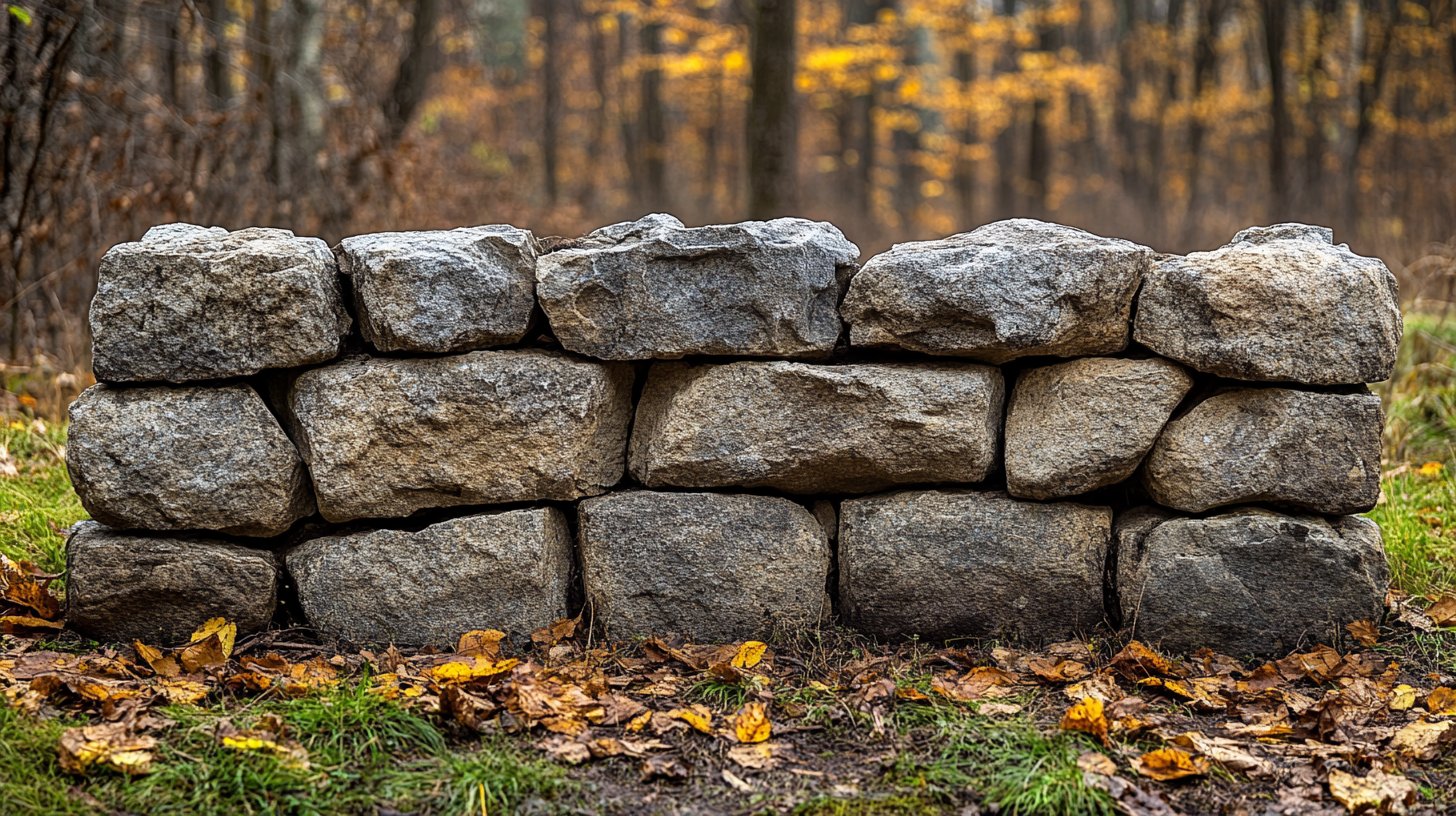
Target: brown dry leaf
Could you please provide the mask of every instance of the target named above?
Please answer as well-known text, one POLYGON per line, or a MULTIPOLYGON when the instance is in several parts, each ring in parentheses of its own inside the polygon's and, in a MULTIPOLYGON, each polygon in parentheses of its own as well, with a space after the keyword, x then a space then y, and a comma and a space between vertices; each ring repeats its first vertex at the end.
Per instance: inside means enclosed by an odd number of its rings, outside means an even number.
POLYGON ((761 702, 747 702, 739 711, 734 718, 734 735, 739 743, 758 743, 766 741, 771 736, 772 727, 765 705, 761 702))
POLYGON ((1286 680, 1293 681, 1307 679, 1317 684, 1323 684, 1328 682, 1339 674, 1339 670, 1343 661, 1339 653, 1330 647, 1323 645, 1319 645, 1309 652, 1292 654, 1285 658, 1274 662, 1275 667, 1286 680))
POLYGON ((501 650, 501 643, 506 637, 505 633, 498 630, 473 630, 465 633, 458 639, 455 651, 458 654, 485 658, 493 661, 499 659, 501 650))
POLYGON ((896 699, 920 702, 925 701, 930 699, 929 695, 910 685, 901 685, 896 687, 895 692, 896 699))
POLYGON ((1105 716, 1103 702, 1094 697, 1086 697, 1068 709, 1060 721, 1061 729, 1086 733, 1091 735, 1107 746, 1109 725, 1105 716))
POLYGON ((738 649, 731 662, 732 667, 738 669, 750 669, 758 665, 764 656, 767 649, 766 644, 758 641, 745 641, 738 649))
POLYGON ((1204 758, 1193 756, 1179 749, 1165 747, 1146 753, 1139 758, 1136 766, 1139 774, 1158 781, 1172 781, 1206 774, 1209 769, 1208 762, 1204 758))
POLYGON ((720 771, 721 778, 731 787, 741 793, 754 793, 758 790, 752 784, 734 774, 726 768, 720 771))
POLYGON ((1431 691, 1426 700, 1425 705, 1428 712, 1434 715, 1451 715, 1456 716, 1456 689, 1445 687, 1437 687, 1431 691))
POLYGON ((173 678, 163 677, 157 679, 152 686, 172 705, 195 705, 207 697, 211 689, 203 683, 183 678, 173 678))
POLYGON ((1042 681, 1055 684, 1073 682, 1084 678, 1091 674, 1091 669, 1085 664, 1077 661, 1064 659, 1058 660, 1045 657, 1031 657, 1026 662, 1027 668, 1042 681))
POLYGON ((532 632, 531 639, 536 645, 549 648, 574 636, 581 620, 578 616, 577 618, 560 619, 547 626, 532 632))
POLYGON ((1242 743, 1235 740, 1208 736, 1198 732, 1190 731, 1179 735, 1172 740, 1173 743, 1205 757, 1231 771, 1243 773, 1253 777, 1267 777, 1275 775, 1276 769, 1272 763, 1247 751, 1242 743))
POLYGON ((701 733, 712 735, 712 713, 707 707, 701 704, 694 704, 687 708, 677 708, 668 712, 667 716, 687 723, 701 733))
POLYGON ((0 602, 0 610, 7 604, 18 606, 33 613, 22 617, 35 617, 49 621, 59 619, 61 615, 60 601, 49 591, 47 583, 37 579, 41 573, 29 562, 12 560, 0 554, 0 602))
POLYGON ((1456 627, 1456 596, 1444 596, 1438 600, 1425 610, 1425 615, 1434 625, 1442 627, 1456 627))
POLYGON ((982 702, 976 706, 976 713, 983 716, 1008 716, 1017 714, 1023 710, 1023 705, 1012 703, 982 702))
POLYGON ((1128 679, 1136 680, 1152 676, 1177 676, 1181 674, 1178 666, 1170 659, 1154 651, 1139 641, 1130 641, 1110 662, 1109 668, 1128 679))
POLYGON ((1373 770, 1365 777, 1357 777, 1344 771, 1336 769, 1330 772, 1328 779, 1330 795, 1352 813, 1375 814, 1404 814, 1417 800, 1417 787, 1404 776, 1373 770))
POLYGON ((157 740, 152 736, 138 733, 133 723, 122 721, 67 729, 59 740, 59 762, 63 771, 82 776, 95 766, 107 767, 128 775, 140 775, 150 772, 157 740))
POLYGON ((1126 694, 1120 687, 1111 673, 1100 672, 1089 678, 1062 688, 1064 696, 1075 702, 1085 697, 1094 697, 1106 704, 1112 703, 1126 698, 1126 694))
POLYGON ((1180 680, 1158 677, 1147 677, 1138 681, 1137 685, 1164 691, 1187 702, 1195 708, 1204 711, 1221 711, 1227 707, 1229 701, 1215 690, 1222 682, 1217 678, 1194 678, 1190 680, 1180 680))
POLYGON ((592 758, 591 749, 584 743, 570 737, 558 734, 546 737, 537 743, 538 747, 550 754, 553 759, 575 765, 588 761, 592 758))
POLYGON ((192 634, 189 644, 176 655, 184 671, 193 673, 223 666, 231 655, 236 637, 236 626, 220 616, 207 621, 192 634))
POLYGON ((309 768, 308 752, 301 744, 287 736, 287 731, 281 718, 271 714, 263 716, 251 729, 238 729, 228 720, 219 721, 217 728, 217 737, 221 745, 234 751, 263 753, 273 756, 284 766, 302 770, 309 768))
POLYGON ((678 781, 686 779, 692 773, 689 765, 680 757, 673 754, 657 754, 647 757, 641 767, 641 778, 643 782, 661 779, 671 781, 678 781))
POLYGON ((1389 747, 1403 756, 1419 760, 1431 760, 1445 754, 1456 741, 1456 722, 1419 720, 1405 725, 1392 737, 1389 747))
POLYGON ((1095 751, 1089 751, 1081 754, 1078 758, 1076 763, 1079 768, 1086 772, 1108 776, 1114 775, 1117 771, 1117 767, 1114 761, 1105 754, 1095 751))
POLYGON ((134 648, 138 655, 152 670, 158 677, 175 677, 180 674, 181 668, 176 657, 171 655, 167 655, 160 649, 146 644, 138 640, 133 643, 134 648))
POLYGON ((1362 645, 1368 647, 1375 646, 1379 639, 1379 630, 1370 620, 1361 620, 1347 624, 1345 628, 1352 638, 1362 645))
POLYGON ((775 767, 780 759, 787 751, 785 743, 765 742, 734 745, 727 753, 730 760, 742 767, 758 770, 769 769, 775 767))
POLYGON ((932 691, 952 700, 960 702, 972 702, 987 696, 1004 696, 1011 693, 1007 687, 1018 684, 1021 679, 1019 675, 1006 670, 994 667, 981 666, 972 669, 959 677, 952 675, 933 678, 930 687, 932 691))
POLYGON ((0 633, 9 634, 21 634, 41 630, 58 631, 64 629, 63 621, 45 619, 31 615, 0 615, 0 633))

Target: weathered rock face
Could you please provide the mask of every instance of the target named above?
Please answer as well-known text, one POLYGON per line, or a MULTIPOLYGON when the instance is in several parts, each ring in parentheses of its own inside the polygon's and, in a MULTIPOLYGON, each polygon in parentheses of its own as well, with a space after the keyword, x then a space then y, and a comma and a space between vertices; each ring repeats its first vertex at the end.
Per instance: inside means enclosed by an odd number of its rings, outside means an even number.
POLYGON ((450 645, 471 629, 494 629, 524 635, 565 615, 572 564, 572 538, 563 512, 553 508, 535 508, 467 516, 433 524, 419 531, 381 530, 312 539, 288 551, 285 564, 297 588, 298 598, 310 623, 323 634, 359 644, 450 645))
POLYGON ((1063 639, 1091 629, 1103 619, 1102 576, 1111 533, 1111 509, 1068 503, 1019 502, 998 492, 908 491, 845 501, 840 506, 839 557, 839 596, 841 612, 852 625, 873 634, 896 637, 917 633, 927 637, 1012 637, 1036 641, 1063 639))
POLYGON ((1372 393, 1342 394, 1313 393, 1281 388, 1233 389, 1210 397, 1168 424, 1147 458, 1143 482, 1157 503, 1191 513, 1228 505, 1255 502, 1277 503, 1332 515, 1359 513, 1373 509, 1379 497, 1381 414, 1380 399, 1372 393))
POLYGON ((974 364, 883 364, 817 365, 788 362, 745 362, 710 366, 654 365, 638 407, 630 460, 631 473, 648 487, 768 487, 798 493, 861 492, 910 483, 972 483, 982 481, 997 463, 1004 384, 998 369, 974 364))
POLYGON ((247 384, 222 387, 142 387, 120 388, 97 385, 86 390, 71 406, 66 462, 75 490, 90 515, 110 527, 158 530, 206 530, 244 536, 275 536, 315 510, 306 470, 294 446, 256 392, 247 384))
POLYGON ((526 334, 534 302, 536 254, 532 234, 505 224, 435 231, 382 233, 345 238, 336 249, 340 271, 353 279, 355 304, 363 338, 379 351, 459 352, 518 342, 526 334))
POLYGON ((273 553, 208 538, 119 533, 92 522, 82 522, 68 540, 67 625, 97 640, 123 642, 139 639, 151 644, 185 643, 198 626, 214 617, 224 617, 237 625, 239 634, 259 631, 269 624, 277 606, 277 567, 273 553))
POLYGON ((423 508, 555 499, 568 500, 602 492, 622 477, 631 407, 632 371, 625 366, 595 363, 544 350, 477 351, 452 357, 413 360, 373 359, 352 360, 303 373, 292 386, 289 402, 298 427, 299 446, 311 471, 320 512, 330 521, 404 516, 423 508))
POLYGON ((1005 449, 1007 488, 1011 495, 1024 498, 1049 499, 1073 496, 1116 483, 1132 475, 1193 383, 1191 378, 1180 366, 1161 359, 1130 360, 1106 358, 1088 358, 1025 371, 1017 380, 1007 412, 1005 449))
POLYGON ((235 231, 176 224, 151 229, 141 241, 120 244, 109 250, 101 261, 96 294, 89 309, 93 339, 93 367, 98 380, 113 382, 148 381, 179 382, 249 375, 264 369, 300 366, 328 361, 338 355, 351 321, 341 301, 335 259, 321 239, 297 237, 288 230, 253 228, 235 231))
POLYGON ((1330 230, 1295 223, 1240 231, 1233 242, 1217 250, 1161 259, 1151 270, 1139 298, 1134 338, 1154 351, 1204 372, 1245 380, 1288 381, 1310 384, 1355 384, 1384 380, 1391 375, 1402 331, 1395 278, 1380 260, 1356 255, 1345 245, 1333 245, 1330 230))
POLYGON ((1164 522, 1179 517, 1174 512, 1155 505, 1144 505, 1115 513, 1112 543, 1109 553, 1108 570, 1104 577, 1105 606, 1113 625, 1120 627, 1131 623, 1140 599, 1134 595, 1144 583, 1145 560, 1145 545, 1148 533, 1164 522))
POLYGON ((537 294, 555 335, 566 349, 599 358, 617 360, 713 355, 822 357, 833 349, 842 330, 837 308, 848 272, 860 252, 833 225, 794 218, 690 228, 671 216, 659 214, 597 230, 574 247, 542 255, 537 268, 537 294))
POLYGON ((1032 355, 1068 356, 1106 354, 1126 349, 1134 294, 1154 255, 1150 249, 1127 241, 1096 236, 1078 229, 1026 219, 1014 219, 987 224, 973 231, 938 240, 900 244, 870 259, 853 279, 842 309, 854 346, 902 348, 934 354, 967 356, 995 363, 1032 355))
POLYGON ((701 640, 730 640, 767 635, 773 628, 812 626, 829 612, 826 585, 830 555, 826 533, 809 510, 787 499, 761 496, 633 491, 585 500, 579 504, 578 532, 583 562, 585 591, 594 618, 612 638, 676 632, 701 640))
POLYGON ((1332 642, 1343 625, 1358 620, 1377 620, 1382 612, 1388 576, 1379 530, 1373 521, 1360 517, 1324 518, 1309 516, 1288 516, 1264 510, 1243 509, 1203 519, 1165 520, 1143 535, 1140 558, 1131 558, 1119 588, 1125 621, 1139 638, 1168 650, 1185 652, 1206 646, 1231 655, 1280 656, 1305 643, 1332 642))

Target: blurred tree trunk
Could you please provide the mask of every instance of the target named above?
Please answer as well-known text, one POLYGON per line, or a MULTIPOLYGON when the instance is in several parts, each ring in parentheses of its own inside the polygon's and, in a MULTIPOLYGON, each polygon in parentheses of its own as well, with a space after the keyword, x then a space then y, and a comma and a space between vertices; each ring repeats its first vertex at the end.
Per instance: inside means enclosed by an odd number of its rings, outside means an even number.
MULTIPOLYGON (((913 230, 922 197, 923 174, 920 161, 924 134, 940 131, 939 113, 922 101, 926 98, 935 98, 934 78, 929 71, 934 59, 930 29, 923 25, 912 25, 905 32, 905 40, 902 46, 903 60, 901 83, 915 83, 921 89, 903 103, 912 115, 913 121, 910 128, 900 127, 893 132, 893 143, 896 155, 897 175, 895 190, 895 208, 902 227, 913 230)), ((911 10, 903 5, 899 10, 902 20, 911 17, 911 10)))
POLYGON ((1361 8, 1364 33, 1364 41, 1358 55, 1359 61, 1356 124, 1351 146, 1350 177, 1347 183, 1345 208, 1348 223, 1358 224, 1360 216, 1360 193, 1358 181, 1367 160, 1368 149, 1375 122, 1375 109, 1383 93, 1391 58, 1394 26, 1396 22, 1397 8, 1395 0, 1381 0, 1363 4, 1361 8))
POLYGON ((671 208, 666 187, 666 124, 662 98, 662 71, 659 63, 662 52, 662 23, 655 19, 647 19, 640 30, 640 53, 643 64, 640 76, 640 99, 638 108, 642 189, 642 206, 651 209, 662 210, 671 208))
MULTIPOLYGON (((1049 201, 1051 166, 1051 146, 1047 120, 1051 100, 1044 89, 1038 91, 1031 110, 1027 171, 1027 195, 1030 213, 1037 218, 1047 218, 1050 211, 1049 201)), ((1049 56, 1055 55, 1059 42, 1059 32, 1047 19, 1050 10, 1046 5, 1037 10, 1036 25, 1037 50, 1049 56)))
POLYGON ((1265 64, 1269 74, 1269 105, 1270 127, 1268 143, 1268 171, 1272 206, 1271 221, 1288 219, 1288 180, 1286 151, 1290 132, 1283 61, 1288 29, 1287 5, 1285 0, 1259 0, 1258 6, 1263 26, 1265 64))
MULTIPOLYGON (((231 16, 227 0, 205 0, 203 10, 206 39, 204 54, 204 82, 213 111, 225 109, 231 103, 231 59, 226 29, 231 16)), ((267 0, 257 0, 261 4, 266 4, 267 0)))
POLYGON ((290 179, 297 189, 317 172, 316 161, 323 147, 325 129, 322 66, 322 43, 324 23, 322 0, 293 0, 288 28, 295 33, 289 55, 289 91, 297 123, 289 140, 290 179))
POLYGON ((590 135, 587 147, 588 171, 581 174, 584 189, 581 199, 585 210, 592 211, 598 207, 598 185, 608 130, 608 100, 610 93, 608 85, 607 48, 604 33, 595 19, 583 13, 583 17, 588 21, 589 39, 589 65, 593 90, 595 98, 590 123, 590 135))
POLYGON ((559 123, 561 111, 561 86, 557 60, 561 53, 557 0, 539 0, 543 27, 542 93, 543 105, 541 146, 547 204, 554 206, 557 202, 559 181, 558 177, 559 123))
MULTIPOLYGON (((875 221, 875 208, 873 196, 878 158, 878 145, 874 114, 878 101, 878 83, 871 70, 865 80, 866 88, 863 92, 850 95, 846 103, 845 125, 846 141, 854 152, 855 163, 851 176, 850 196, 857 228, 872 232, 875 221)), ((888 7, 889 0, 843 0, 843 12, 846 22, 852 26, 868 26, 874 24, 881 11, 888 7)))
POLYGON ((754 0, 751 24, 751 95, 746 119, 750 218, 763 219, 790 214, 796 205, 797 111, 794 86, 796 15, 796 0, 754 0))
MULTIPOLYGON (((281 196, 288 187, 288 162, 285 156, 284 123, 286 112, 286 94, 281 92, 277 49, 271 3, 265 0, 253 3, 249 35, 252 50, 251 61, 255 68, 254 100, 261 104, 267 136, 267 153, 265 159, 265 176, 273 190, 275 197, 281 196)), ((269 217, 276 217, 276 203, 269 217)))
MULTIPOLYGON (((961 123, 954 166, 953 184, 958 207, 958 219, 961 229, 970 229, 978 223, 975 202, 976 191, 975 164, 969 154, 969 147, 977 142, 975 115, 967 110, 961 123)), ((955 54, 954 75, 962 99, 970 99, 970 88, 975 79, 975 66, 974 55, 967 49, 962 49, 955 54)))
MULTIPOLYGON (((1021 214, 1020 196, 1018 195, 1016 170, 1019 139, 1017 131, 1019 113, 1013 105, 995 141, 995 151, 997 170, 996 195, 996 217, 1002 219, 1021 214)), ((1004 73, 1015 69, 1015 53, 1002 53, 998 59, 998 70, 1004 73)), ((1001 14, 1009 18, 1015 17, 1017 10, 1017 0, 1002 0, 1001 14)))
POLYGON ((399 64, 391 90, 385 101, 384 110, 387 127, 385 147, 393 146, 403 134, 425 93, 430 75, 435 67, 435 31, 440 9, 440 0, 415 0, 413 14, 406 50, 399 64))
POLYGON ((1188 160, 1188 175, 1184 214, 1183 243, 1190 243, 1195 239, 1194 231, 1199 221, 1197 212, 1204 143, 1207 131, 1207 122, 1199 110, 1205 97, 1216 85, 1217 57, 1217 36, 1229 7, 1228 0, 1205 0, 1196 7, 1196 30, 1194 43, 1192 89, 1191 97, 1194 102, 1194 110, 1189 120, 1187 136, 1188 160))

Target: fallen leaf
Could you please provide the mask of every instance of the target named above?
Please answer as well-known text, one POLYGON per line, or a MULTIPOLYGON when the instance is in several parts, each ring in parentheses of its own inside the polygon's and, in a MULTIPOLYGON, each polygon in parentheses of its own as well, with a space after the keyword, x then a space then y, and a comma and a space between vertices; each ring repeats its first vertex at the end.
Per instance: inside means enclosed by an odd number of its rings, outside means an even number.
POLYGON ((507 635, 498 630, 473 630, 465 633, 458 639, 455 651, 459 654, 486 658, 493 661, 499 659, 501 649, 500 645, 507 635))
POLYGON ((138 640, 134 641, 133 645, 139 656, 153 671, 157 675, 161 677, 175 677, 180 674, 181 668, 175 656, 165 654, 161 649, 146 644, 138 640))
POLYGON ((726 768, 719 771, 722 778, 728 785, 741 793, 754 793, 758 789, 750 783, 734 774, 726 768))
POLYGON ((142 775, 150 772, 157 740, 152 736, 138 733, 131 723, 117 722, 66 729, 59 740, 59 764, 65 772, 83 776, 94 766, 106 767, 128 775, 142 775))
POLYGON ((1374 770, 1364 777, 1357 777, 1345 771, 1335 769, 1330 771, 1327 782, 1331 796, 1351 813, 1384 814, 1402 814, 1417 801, 1417 787, 1404 776, 1374 770))
POLYGON ((1437 687, 1431 691, 1426 700, 1425 705, 1428 712, 1435 715, 1451 715, 1456 716, 1456 689, 1445 687, 1437 687))
POLYGON ((1154 651, 1139 641, 1134 640, 1128 643, 1110 662, 1109 667, 1131 681, 1151 676, 1168 676, 1178 674, 1177 668, 1172 660, 1154 651))
POLYGON ((756 770, 770 769, 776 766, 779 759, 786 751, 784 743, 765 742, 734 745, 727 753, 730 760, 743 767, 756 770))
POLYGON ((734 718, 734 735, 739 743, 758 743, 766 741, 770 737, 772 728, 765 706, 762 702, 747 702, 734 718))
POLYGON ((1060 729, 1083 732, 1092 735, 1104 745, 1108 744, 1108 733, 1109 725, 1104 713, 1104 704, 1095 697, 1086 697, 1068 709, 1060 721, 1060 729))
POLYGON ((1032 657, 1027 660, 1027 668, 1040 679, 1049 683, 1069 683, 1086 677, 1092 672, 1088 666, 1078 661, 1062 659, 1058 660, 1042 657, 1032 657))
POLYGON ((1362 620, 1348 623, 1345 628, 1352 638, 1362 645, 1368 647, 1374 646, 1378 642, 1379 636, 1378 628, 1369 620, 1362 620))
POLYGON ((1448 720, 1440 721, 1419 720, 1407 724, 1394 734, 1389 745, 1391 749, 1409 758, 1420 760, 1431 760, 1443 755, 1452 744, 1456 742, 1456 722, 1448 720))
POLYGON ((1146 753, 1139 758, 1136 766, 1139 774, 1158 781, 1173 781, 1189 777, 1205 775, 1208 771, 1208 762, 1201 757, 1196 757, 1176 748, 1165 747, 1146 753))
POLYGON ((659 779, 671 781, 678 781, 686 779, 690 774, 690 768, 682 758, 673 754, 657 754, 647 757, 641 767, 641 777, 644 782, 659 779))
POLYGON ((568 736, 556 734, 543 738, 537 745, 555 759, 572 765, 584 763, 592 758, 591 750, 586 744, 568 736))
POLYGON ((628 732, 635 733, 640 732, 648 723, 651 719, 653 714, 652 710, 645 710, 632 719, 625 727, 628 732))
POLYGON ((1081 754, 1077 760, 1077 766, 1085 772, 1111 776, 1116 773, 1117 767, 1114 761, 1105 754, 1095 751, 1089 751, 1081 754))
POLYGON ((567 619, 560 619, 547 626, 532 632, 531 641, 539 646, 548 647, 554 646, 562 641, 573 637, 580 623, 580 617, 567 619))
POLYGON ((192 635, 191 642, 178 653, 177 657, 184 671, 192 673, 220 667, 225 664, 231 654, 236 636, 236 625, 228 622, 220 617, 207 621, 192 635))
POLYGON ((731 662, 731 666, 738 669, 749 669, 757 666, 762 659, 767 649, 766 644, 758 641, 745 641, 738 649, 731 662))
POLYGON ((985 716, 1008 716, 1020 713, 1023 709, 1022 705, 1014 703, 986 702, 982 702, 976 706, 976 713, 985 716))
POLYGON ((1273 763, 1249 752, 1236 740, 1209 736, 1191 730, 1172 739, 1174 743, 1211 760, 1228 770, 1246 774, 1252 777, 1267 777, 1275 775, 1276 769, 1273 763))
POLYGON ((1425 610, 1425 614, 1435 626, 1450 627, 1456 626, 1456 596, 1444 596, 1425 610))
POLYGON ((505 675, 521 663, 517 658, 510 658, 498 661, 483 657, 476 657, 469 663, 458 661, 447 662, 430 668, 425 673, 428 677, 442 684, 458 684, 501 677, 505 675))
POLYGON ((674 709, 668 712, 667 716, 673 719, 677 719, 687 723, 695 729, 702 733, 712 735, 713 731, 711 724, 712 714, 706 706, 694 703, 691 707, 674 709))
POLYGON ((1389 709, 1396 711, 1402 711, 1411 709, 1414 706, 1417 694, 1416 689, 1409 685, 1403 683, 1396 686, 1393 690, 1391 699, 1389 703, 1389 709))
POLYGON ((64 628, 63 622, 56 620, 49 620, 31 615, 0 615, 0 633, 13 634, 38 630, 45 630, 58 631, 64 628))
MULTIPOLYGON (((60 601, 49 590, 47 585, 37 578, 38 572, 30 562, 13 560, 0 554, 0 601, 21 607, 35 614, 23 617, 37 617, 44 620, 57 620, 61 613, 60 601)), ((0 604, 1 612, 5 604, 0 604)))

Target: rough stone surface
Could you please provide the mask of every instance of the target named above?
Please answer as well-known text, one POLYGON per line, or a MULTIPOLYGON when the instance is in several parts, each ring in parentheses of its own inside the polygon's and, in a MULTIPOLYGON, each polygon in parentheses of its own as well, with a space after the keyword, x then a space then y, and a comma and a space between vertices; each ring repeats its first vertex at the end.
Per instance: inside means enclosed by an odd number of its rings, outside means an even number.
POLYGON ((151 229, 140 241, 116 245, 101 260, 96 294, 89 309, 96 379, 109 382, 156 381, 179 382, 250 375, 264 369, 292 367, 325 362, 337 356, 351 322, 341 299, 334 256, 320 239, 296 237, 290 230, 251 228, 229 233, 223 229, 174 224, 151 229))
POLYGON ((566 349, 604 359, 678 358, 688 355, 812 357, 828 355, 842 333, 837 308, 849 270, 860 252, 833 225, 794 218, 690 228, 671 216, 660 214, 599 229, 573 247, 542 255, 537 268, 537 294, 555 335, 566 349))
POLYGON ((1259 509, 1242 509, 1203 519, 1172 518, 1143 533, 1139 558, 1131 558, 1119 588, 1125 625, 1132 626, 1137 637, 1159 647, 1184 653, 1206 646, 1231 655, 1275 656, 1314 642, 1332 643, 1343 625, 1357 620, 1379 620, 1389 577, 1378 526, 1370 520, 1356 516, 1328 519, 1312 516, 1290 516, 1259 509))
POLYGON ((111 527, 157 530, 205 530, 245 536, 275 536, 314 511, 306 467, 282 428, 252 386, 197 387, 151 386, 120 388, 97 384, 83 392, 71 406, 66 463, 75 489, 89 515, 111 527))
POLYGON ((967 356, 995 363, 1032 355, 1076 356, 1114 353, 1127 347, 1132 303, 1140 281, 1153 256, 1151 249, 1126 241, 1096 236, 1078 229, 1027 219, 1010 219, 938 240, 900 244, 870 259, 853 278, 842 311, 854 346, 902 348, 931 354, 967 356))
POLYGON ((592 362, 540 350, 483 351, 432 359, 358 359, 306 372, 293 384, 289 400, 300 447, 311 471, 320 512, 330 521, 403 516, 424 508, 541 500, 569 500, 602 492, 622 477, 631 408, 632 371, 626 366, 592 362))
POLYGON ((1178 365, 1157 358, 1140 360, 1089 358, 1028 370, 1018 377, 1007 411, 1005 438, 1005 465, 1008 493, 1021 498, 1047 499, 1070 497, 1122 481, 1132 475, 1191 386, 1192 378, 1178 365))
POLYGON ((68 541, 67 626, 97 640, 123 642, 139 639, 154 645, 184 643, 205 620, 221 616, 236 624, 240 635, 266 629, 277 607, 277 567, 274 554, 229 542, 192 536, 183 537, 115 532, 94 522, 84 522, 76 526, 68 541))
POLYGON ((1157 503, 1191 513, 1234 504, 1268 502, 1334 515, 1364 512, 1374 507, 1379 497, 1381 416, 1380 399, 1372 393, 1338 394, 1315 393, 1279 388, 1234 389, 1211 396, 1168 424, 1145 461, 1144 484, 1157 503))
POLYGON ((578 525, 586 593, 593 617, 610 638, 674 632, 700 640, 730 640, 767 635, 773 628, 813 625, 830 612, 826 589, 830 550, 825 531, 806 508, 787 499, 763 496, 633 491, 585 500, 579 504, 578 525))
POLYGON ((1121 628, 1131 621, 1139 599, 1130 595, 1123 597, 1119 588, 1128 587, 1131 593, 1143 585, 1145 544, 1148 533, 1164 522, 1179 517, 1174 511, 1154 505, 1144 505, 1117 512, 1114 519, 1112 543, 1109 553, 1108 568, 1104 578, 1105 606, 1112 624, 1121 628))
POLYGON ((1380 260, 1356 255, 1345 245, 1334 245, 1328 229, 1296 224, 1283 224, 1241 231, 1230 244, 1214 251, 1162 258, 1149 273, 1139 299, 1133 337, 1156 352, 1207 373, 1245 380, 1298 382, 1308 384, 1354 384, 1385 380, 1392 372, 1402 331, 1395 278, 1380 260))
POLYGON ((519 342, 527 331, 534 302, 536 253, 532 233, 503 224, 438 231, 380 233, 346 238, 335 249, 341 273, 352 277, 356 310, 363 338, 379 351, 455 352, 519 342))
POLYGON ((799 493, 865 492, 905 483, 979 483, 997 466, 1004 387, 1001 373, 993 367, 964 363, 819 365, 776 361, 694 366, 672 363, 654 365, 639 403, 629 464, 634 477, 649 487, 764 487, 799 493))
POLYGON ((891 637, 919 634, 926 637, 1008 637, 1032 641, 1060 640, 1091 629, 1104 618, 1102 582, 1113 514, 1108 508, 1068 503, 1020 502, 998 492, 928 490, 899 492, 841 502, 839 541, 839 596, 841 612, 853 626, 873 634, 891 637))
POLYGON ((363 645, 452 645, 466 630, 493 629, 523 635, 565 616, 572 565, 572 538, 563 512, 554 508, 535 508, 466 516, 436 523, 415 532, 385 529, 312 539, 288 551, 285 562, 308 621, 323 634, 363 645))

